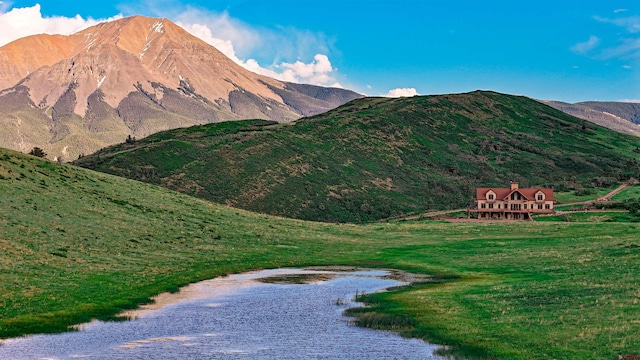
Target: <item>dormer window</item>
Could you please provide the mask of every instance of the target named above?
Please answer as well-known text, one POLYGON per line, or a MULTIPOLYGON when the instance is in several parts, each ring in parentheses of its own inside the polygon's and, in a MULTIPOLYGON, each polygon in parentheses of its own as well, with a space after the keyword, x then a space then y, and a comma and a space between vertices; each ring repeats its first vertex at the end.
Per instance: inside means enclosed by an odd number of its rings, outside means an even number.
POLYGON ((488 197, 489 200, 493 200, 494 199, 494 195, 493 194, 489 194, 488 197))
POLYGON ((539 191, 536 195, 536 200, 539 201, 544 201, 545 197, 544 193, 540 192, 539 191))

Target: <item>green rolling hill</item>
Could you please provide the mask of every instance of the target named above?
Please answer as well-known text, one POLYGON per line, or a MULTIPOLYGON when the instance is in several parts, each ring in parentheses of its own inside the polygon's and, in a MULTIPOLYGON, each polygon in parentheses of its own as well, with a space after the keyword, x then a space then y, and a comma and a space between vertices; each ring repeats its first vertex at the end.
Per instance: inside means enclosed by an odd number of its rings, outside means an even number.
POLYGON ((323 114, 302 119, 292 124, 279 124, 257 120, 192 127, 157 133, 139 141, 113 146, 77 160, 77 165, 166 187, 205 199, 253 211, 308 220, 336 222, 366 222, 414 212, 465 207, 471 203, 475 186, 505 186, 511 180, 518 180, 522 186, 552 186, 559 190, 582 186, 600 185, 640 175, 640 139, 618 133, 581 120, 525 97, 478 91, 464 94, 391 99, 383 98, 362 98, 323 114))

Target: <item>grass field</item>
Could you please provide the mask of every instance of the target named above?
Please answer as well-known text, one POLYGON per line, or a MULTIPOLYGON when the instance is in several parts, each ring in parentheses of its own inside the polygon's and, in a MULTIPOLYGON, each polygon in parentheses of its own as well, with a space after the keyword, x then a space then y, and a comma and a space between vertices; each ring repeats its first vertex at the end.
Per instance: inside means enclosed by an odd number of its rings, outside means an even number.
POLYGON ((619 211, 609 211, 597 212, 593 211, 585 212, 574 212, 556 215, 554 216, 541 216, 535 217, 535 220, 539 222, 555 222, 559 221, 572 222, 595 223, 612 222, 640 222, 640 216, 637 214, 632 214, 626 211, 623 210, 619 211))
POLYGON ((347 265, 399 269, 435 275, 434 281, 363 298, 377 308, 377 315, 363 314, 363 325, 391 327, 406 335, 448 345, 458 357, 512 359, 613 359, 618 354, 640 354, 640 256, 639 223, 522 222, 491 224, 453 224, 433 222, 380 223, 371 225, 336 225, 271 217, 220 206, 156 187, 0 150, 0 311, 0 337, 65 330, 70 325, 96 318, 109 319, 122 310, 145 301, 149 296, 199 280, 253 269, 313 265, 347 265))
POLYGON ((602 196, 617 188, 620 184, 616 184, 609 187, 602 187, 590 188, 580 191, 573 190, 569 191, 555 192, 554 197, 558 202, 558 204, 570 203, 579 202, 590 201, 602 196))
POLYGON ((631 199, 639 199, 640 197, 640 185, 634 185, 636 186, 632 186, 625 189, 619 193, 613 196, 611 200, 616 200, 621 201, 631 199))

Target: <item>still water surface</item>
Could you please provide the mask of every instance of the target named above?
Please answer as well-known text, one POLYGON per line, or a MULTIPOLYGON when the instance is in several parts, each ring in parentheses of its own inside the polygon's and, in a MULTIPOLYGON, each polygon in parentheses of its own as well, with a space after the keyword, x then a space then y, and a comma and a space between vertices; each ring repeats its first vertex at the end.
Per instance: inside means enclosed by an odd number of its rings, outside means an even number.
POLYGON ((356 292, 375 292, 401 283, 383 277, 388 274, 383 271, 362 271, 340 272, 287 269, 277 269, 230 276, 193 284, 183 289, 177 294, 166 294, 159 297, 154 305, 129 313, 136 320, 124 322, 93 322, 82 326, 82 331, 53 335, 39 335, 7 340, 0 345, 0 359, 230 359, 442 359, 433 355, 437 347, 415 339, 404 339, 392 333, 361 328, 352 325, 342 314, 345 308, 359 305, 352 301, 356 292), (321 273, 327 275, 320 280, 307 284, 266 283, 256 280, 264 277, 300 274, 321 273))

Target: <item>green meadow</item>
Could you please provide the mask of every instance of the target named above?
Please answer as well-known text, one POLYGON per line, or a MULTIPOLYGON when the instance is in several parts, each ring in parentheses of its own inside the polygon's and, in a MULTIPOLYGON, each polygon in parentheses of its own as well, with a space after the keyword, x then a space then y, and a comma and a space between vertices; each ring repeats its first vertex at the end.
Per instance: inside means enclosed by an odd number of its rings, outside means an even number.
POLYGON ((150 296, 199 280, 256 269, 316 265, 349 265, 376 268, 391 268, 432 275, 431 281, 360 297, 371 306, 355 312, 361 325, 388 329, 449 347, 444 351, 460 358, 528 359, 613 359, 619 354, 640 355, 640 251, 639 224, 627 222, 535 222, 452 224, 431 221, 359 225, 316 223, 273 217, 226 207, 150 185, 0 150, 0 337, 67 330, 69 326, 96 318, 111 320, 121 311, 148 301, 150 296))
POLYGON ((640 199, 640 185, 636 185, 627 188, 617 194, 614 195, 611 200, 618 201, 622 201, 632 199, 640 199))

